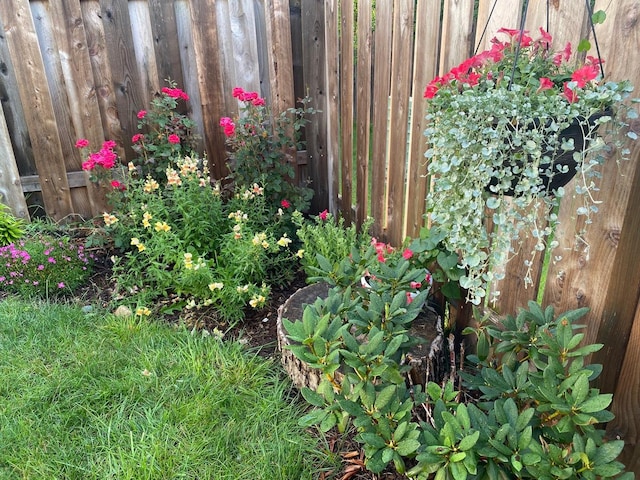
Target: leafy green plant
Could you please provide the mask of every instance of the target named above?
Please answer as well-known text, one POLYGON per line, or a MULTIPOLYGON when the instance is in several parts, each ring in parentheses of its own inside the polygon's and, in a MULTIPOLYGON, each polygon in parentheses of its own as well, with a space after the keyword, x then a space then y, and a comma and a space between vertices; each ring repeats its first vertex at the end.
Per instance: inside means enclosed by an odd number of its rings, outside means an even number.
MULTIPOLYGON (((591 215, 597 212, 596 180, 611 146, 602 138, 609 134, 617 142, 628 127, 625 117, 637 117, 637 112, 624 103, 633 89, 629 82, 602 82, 601 60, 588 55, 584 64, 571 61, 571 44, 558 53, 551 50, 552 38, 543 28, 536 39, 518 30, 500 29, 509 40, 494 39, 491 49, 477 54, 431 82, 425 91, 428 126, 425 132, 428 144, 429 173, 435 178, 434 187, 426 199, 432 223, 448 233, 444 241, 448 250, 460 252, 460 264, 467 271, 459 281, 474 304, 480 304, 487 295, 489 283, 502 277, 497 268, 516 256, 518 239, 533 238, 538 240, 532 251, 522 253, 526 264, 531 266, 533 257, 555 243, 549 239, 558 221, 557 208, 561 199, 568 196, 576 197, 577 213, 588 225, 591 215), (564 186, 575 173, 575 191, 565 191, 564 186)), ((628 157, 629 149, 619 148, 615 152, 622 158, 628 157)), ((528 273, 524 285, 533 281, 528 273)))
POLYGON ((282 229, 288 221, 284 213, 274 213, 267 206, 263 187, 255 184, 248 189, 237 190, 227 199, 219 184, 211 185, 206 165, 198 159, 185 157, 166 167, 166 183, 160 184, 150 175, 142 179, 135 168, 122 173, 125 188, 114 191, 111 196, 114 210, 103 215, 106 232, 122 255, 115 256, 113 269, 122 301, 141 308, 150 306, 154 299, 176 293, 180 298, 178 305, 194 308, 212 305, 226 320, 239 320, 246 305, 260 309, 268 299, 271 285, 289 281, 298 265, 291 248, 292 239, 282 229))
POLYGON ((0 202, 0 246, 5 246, 17 240, 23 236, 24 232, 24 222, 12 215, 8 207, 0 202))
POLYGON ((301 259, 302 266, 307 276, 312 277, 317 274, 318 263, 317 256, 320 255, 337 267, 342 260, 348 257, 353 247, 361 251, 365 251, 370 246, 371 238, 368 231, 373 223, 373 219, 368 219, 364 222, 359 231, 355 225, 345 226, 343 217, 336 218, 325 209, 316 216, 311 216, 311 220, 306 219, 298 210, 292 217, 292 221, 297 227, 296 233, 301 243, 301 250, 298 254, 301 259))
POLYGON ((308 116, 315 113, 314 109, 306 105, 310 102, 308 98, 300 100, 302 106, 298 108, 291 108, 278 115, 273 115, 263 98, 256 92, 247 92, 237 86, 233 91, 233 95, 241 104, 240 113, 237 118, 223 117, 219 122, 226 136, 226 144, 230 148, 229 177, 237 185, 246 186, 256 183, 264 185, 266 198, 269 205, 275 208, 292 206, 296 210, 305 211, 314 192, 311 188, 295 185, 295 153, 304 146, 300 138, 301 130, 308 121, 308 116))
POLYGON ((179 101, 190 101, 187 93, 177 87, 175 82, 169 81, 169 86, 162 88, 160 93, 153 98, 149 110, 140 110, 137 114, 139 132, 132 137, 132 148, 140 157, 133 161, 139 169, 142 177, 149 175, 158 181, 166 180, 165 173, 171 161, 184 156, 193 155, 195 151, 195 137, 193 133, 195 122, 177 110, 179 101))
POLYGON ((8 245, 0 247, 0 286, 2 290, 28 296, 52 297, 72 292, 86 281, 91 273, 94 257, 92 253, 86 252, 82 243, 78 243, 66 236, 57 237, 41 234, 29 236, 8 245))
MULTIPOLYGON (((464 332, 478 336, 478 355, 468 357, 468 367, 462 375, 465 390, 457 391, 451 378, 441 385, 430 381, 423 392, 420 385, 407 386, 405 375, 409 367, 401 361, 414 340, 406 332, 420 310, 423 292, 412 303, 393 279, 409 279, 413 274, 405 260, 394 265, 383 268, 390 277, 373 289, 333 288, 325 300, 319 299, 305 310, 301 322, 283 322, 290 338, 295 343, 288 347, 305 363, 324 372, 317 390, 303 389, 302 395, 315 408, 300 420, 304 426, 318 425, 322 432, 335 427, 344 432, 351 423, 357 430, 356 440, 363 444, 367 469, 379 473, 392 461, 397 471, 413 479, 522 478, 561 479, 633 478, 616 459, 624 446, 623 440, 607 441, 596 425, 614 418, 607 409, 612 399, 611 394, 602 394, 590 385, 602 369, 599 365, 585 365, 585 358, 602 345, 581 345, 584 336, 573 323, 585 314, 585 308, 555 316, 552 306, 544 309, 533 302, 516 317, 509 317, 501 326, 483 318, 476 328, 464 332)), ((355 249, 350 260, 344 264, 370 261, 377 254, 374 249, 361 259, 355 249)))

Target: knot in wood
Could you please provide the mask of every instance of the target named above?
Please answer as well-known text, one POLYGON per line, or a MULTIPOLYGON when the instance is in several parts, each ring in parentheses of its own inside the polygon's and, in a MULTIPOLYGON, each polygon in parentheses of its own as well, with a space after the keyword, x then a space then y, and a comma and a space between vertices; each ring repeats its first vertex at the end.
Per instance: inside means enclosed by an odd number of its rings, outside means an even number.
POLYGON ((608 232, 607 237, 608 241, 615 247, 617 247, 619 243, 620 239, 621 231, 619 228, 613 228, 608 232))

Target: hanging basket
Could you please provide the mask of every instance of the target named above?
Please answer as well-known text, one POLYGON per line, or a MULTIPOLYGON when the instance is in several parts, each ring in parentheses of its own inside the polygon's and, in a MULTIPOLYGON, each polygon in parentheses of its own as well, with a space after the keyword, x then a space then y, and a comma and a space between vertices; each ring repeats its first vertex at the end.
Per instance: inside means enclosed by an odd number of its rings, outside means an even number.
MULTIPOLYGON (((581 152, 588 148, 589 138, 585 138, 585 133, 591 131, 600 117, 612 115, 612 111, 608 109, 590 116, 587 124, 583 117, 577 118, 566 128, 561 131, 558 136, 559 140, 554 146, 547 146, 546 154, 552 159, 551 164, 546 163, 539 166, 539 175, 542 182, 540 186, 540 191, 552 193, 570 182, 577 173, 578 163, 574 157, 574 153, 581 152), (558 147, 573 139, 573 150, 562 150, 558 147)), ((501 193, 506 196, 515 196, 519 178, 513 178, 511 188, 501 193)), ((499 184, 499 178, 494 177, 486 187, 487 192, 494 193, 490 187, 499 184)), ((515 162, 516 166, 523 167, 522 162, 515 162)), ((537 126, 535 121, 533 129, 537 126)))

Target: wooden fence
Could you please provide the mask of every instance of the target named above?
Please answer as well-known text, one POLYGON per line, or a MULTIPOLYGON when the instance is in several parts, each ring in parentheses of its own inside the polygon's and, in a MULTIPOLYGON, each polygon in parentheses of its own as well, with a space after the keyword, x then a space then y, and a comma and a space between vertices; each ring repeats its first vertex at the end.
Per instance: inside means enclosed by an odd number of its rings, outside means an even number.
MULTIPOLYGON (((214 176, 225 175, 224 139, 217 120, 237 113, 237 103, 230 95, 234 85, 261 92, 277 112, 294 105, 294 98, 308 94, 320 111, 306 130, 307 151, 299 157, 300 177, 310 177, 316 193, 312 211, 328 208, 359 224, 369 214, 376 219, 374 234, 398 245, 405 235, 416 235, 423 224, 427 189, 422 91, 434 76, 451 68, 487 42, 500 27, 517 28, 522 11, 514 0, 441 0, 376 0, 351 0, 1 0, 0 5, 0 193, 17 215, 24 217, 38 204, 55 220, 76 214, 86 219, 105 210, 104 197, 90 183, 80 167, 82 159, 73 144, 82 136, 97 146, 105 139, 117 140, 124 160, 132 155, 130 139, 136 131, 136 111, 143 109, 168 77, 189 93, 188 112, 195 121, 214 176)), ((640 355, 640 144, 630 144, 632 160, 619 165, 609 161, 599 186, 600 211, 588 231, 585 245, 575 245, 573 207, 563 203, 559 214, 564 227, 556 233, 563 259, 548 266, 545 284, 523 289, 524 266, 516 259, 507 265, 505 280, 494 286, 502 292, 496 311, 507 314, 537 297, 561 310, 589 306, 587 340, 606 344, 592 360, 605 365, 599 386, 616 395, 613 409, 617 417, 607 428, 629 444, 624 460, 640 474, 640 380, 637 366, 640 355)), ((608 21, 596 27, 608 78, 628 79, 640 87, 640 2, 636 0, 595 0, 595 10, 605 9, 608 21)), ((527 22, 529 30, 546 24, 559 44, 588 36, 586 5, 578 0, 530 0, 527 22)), ((541 258, 533 267, 543 278, 541 258)))

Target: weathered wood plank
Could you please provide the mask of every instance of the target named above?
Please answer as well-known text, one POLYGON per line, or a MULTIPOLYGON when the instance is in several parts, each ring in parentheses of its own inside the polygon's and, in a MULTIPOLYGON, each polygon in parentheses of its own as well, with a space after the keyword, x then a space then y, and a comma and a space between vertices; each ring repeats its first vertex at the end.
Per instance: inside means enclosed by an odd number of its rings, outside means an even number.
POLYGON ((203 120, 204 143, 209 163, 212 178, 219 179, 226 177, 228 173, 225 150, 225 138, 222 130, 219 125, 219 118, 228 114, 224 110, 224 87, 219 60, 219 43, 216 31, 217 26, 216 9, 212 8, 208 0, 191 0, 190 7, 193 42, 193 52, 197 68, 197 75, 203 120))
POLYGON ((304 67, 304 78, 305 88, 311 100, 310 105, 318 111, 310 122, 305 126, 306 146, 310 168, 311 185, 314 190, 314 196, 311 203, 311 211, 320 211, 328 207, 329 197, 329 180, 327 176, 327 140, 325 127, 326 123, 326 111, 324 111, 326 103, 326 80, 325 71, 326 65, 325 50, 324 13, 324 1, 318 0, 305 0, 302 4, 302 20, 304 67))
POLYGON ((519 28, 521 19, 522 1, 504 0, 479 0, 475 40, 474 41, 474 52, 479 52, 489 48, 491 40, 496 34, 500 28, 519 28))
POLYGON ((10 207, 14 216, 24 219, 29 220, 29 215, 27 205, 22 191, 20 187, 20 177, 15 158, 11 145, 11 140, 2 109, 0 109, 0 202, 10 207))
POLYGON ((440 72, 446 72, 470 56, 473 50, 473 22, 474 0, 445 0, 444 5, 442 26, 440 58, 440 72))
MULTIPOLYGON (((89 56, 93 78, 93 87, 99 109, 105 139, 113 140, 119 145, 118 152, 122 157, 124 153, 123 145, 124 133, 119 119, 115 93, 113 87, 112 75, 107 53, 107 48, 100 4, 97 0, 85 0, 80 3, 86 38, 86 46, 89 56)), ((102 140, 96 134, 95 138, 88 138, 92 145, 98 145, 102 140)))
POLYGON ((232 87, 239 86, 251 91, 256 91, 262 94, 260 87, 260 75, 258 55, 257 36, 253 0, 229 0, 229 17, 233 58, 235 73, 235 83, 232 87))
POLYGON ((426 140, 423 133, 426 128, 423 93, 426 86, 437 74, 438 56, 437 48, 440 28, 440 6, 439 2, 430 5, 426 2, 418 2, 416 14, 416 37, 414 46, 412 100, 412 111, 410 129, 410 141, 407 194, 408 200, 406 226, 406 234, 412 237, 417 237, 424 223, 425 201, 428 186, 427 171, 427 164, 424 155, 426 148, 426 140))
POLYGON ((0 3, 0 15, 3 19, 4 31, 10 55, 15 59, 25 59, 14 63, 15 72, 19 93, 24 108, 26 124, 28 128, 38 172, 42 179, 44 200, 48 215, 58 221, 73 213, 73 206, 63 162, 50 160, 54 159, 63 160, 63 155, 52 100, 46 78, 45 66, 39 49, 37 36, 28 0, 8 0, 0 3))
MULTIPOLYGON (((630 161, 618 164, 611 159, 602 166, 602 178, 597 184, 600 191, 595 194, 600 202, 598 213, 594 215, 585 236, 576 237, 575 233, 583 226, 583 218, 576 222, 576 209, 580 206, 578 201, 572 201, 570 189, 561 206, 558 215, 562 223, 556 237, 560 245, 554 254, 562 255, 563 259, 550 266, 543 303, 555 305, 559 311, 585 306, 591 308, 587 320, 589 326, 584 341, 592 344, 603 333, 600 327, 605 309, 619 314, 621 306, 616 307, 609 303, 614 296, 612 289, 621 272, 612 269, 613 265, 621 266, 633 258, 616 259, 618 254, 629 254, 620 248, 621 231, 625 222, 629 221, 632 210, 637 212, 637 204, 630 201, 630 195, 639 186, 631 182, 636 176, 640 146, 637 142, 630 142, 629 147, 633 149, 630 161)), ((640 12, 635 1, 627 0, 614 3, 596 2, 595 9, 605 8, 608 16, 606 23, 596 26, 603 59, 624 59, 624 61, 609 61, 605 63, 607 77, 612 80, 638 79, 638 71, 636 67, 640 61, 640 51, 636 48, 640 37, 640 12)), ((620 323, 619 339, 628 338, 628 318, 617 318, 620 323)), ((609 365, 620 365, 621 359, 615 356, 608 359, 609 365)), ((607 381, 617 378, 614 366, 607 381)), ((629 232, 635 242, 639 241, 638 232, 629 232)))
POLYGON ((165 85, 164 79, 159 76, 158 71, 157 59, 163 57, 163 53, 155 51, 154 35, 153 35, 149 8, 149 4, 145 2, 134 1, 128 3, 132 38, 134 38, 133 47, 140 85, 141 108, 148 106, 155 93, 159 93, 161 88, 165 85))
POLYGON ((325 27, 326 75, 326 95, 327 101, 324 108, 327 124, 326 133, 327 151, 328 207, 331 212, 335 214, 337 210, 339 189, 337 173, 340 169, 340 97, 339 32, 339 0, 330 0, 325 3, 325 27))
MULTIPOLYGON (((104 135, 88 49, 86 35, 79 0, 71 0, 66 2, 49 2, 57 45, 60 52, 59 58, 69 105, 68 110, 73 135, 67 139, 69 151, 65 151, 65 155, 69 155, 67 161, 68 169, 79 170, 82 159, 79 152, 75 147, 75 141, 79 138, 86 138, 92 147, 97 148, 104 139, 104 135)), ((89 175, 85 172, 86 187, 91 215, 97 215, 107 209, 107 202, 104 190, 89 182, 89 175)))
POLYGON ((371 120, 370 116, 371 106, 371 90, 372 42, 371 21, 372 4, 370 0, 359 0, 358 5, 357 36, 357 52, 356 85, 355 91, 356 95, 356 108, 355 112, 357 137, 356 144, 356 167, 357 171, 356 184, 356 222, 359 227, 368 215, 370 161, 370 130, 371 120))
POLYGON ((134 42, 130 22, 130 18, 127 0, 101 0, 101 12, 105 38, 106 50, 111 72, 112 90, 115 94, 117 109, 117 114, 124 134, 120 141, 124 148, 124 161, 137 158, 131 147, 131 138, 137 131, 137 112, 146 107, 142 92, 143 88, 140 80, 133 46, 134 42))
MULTIPOLYGON (((175 11, 176 11, 176 2, 169 0, 148 0, 148 8, 153 36, 153 44, 156 55, 156 66, 161 84, 166 80, 175 81, 180 88, 185 88, 185 83, 180 61, 180 43, 176 41, 179 37, 175 11)), ((185 103, 179 101, 178 108, 182 114, 186 111, 185 103)))
POLYGON ((342 152, 341 165, 341 194, 340 211, 348 225, 353 221, 352 211, 353 197, 353 180, 354 118, 354 11, 353 0, 341 0, 340 5, 341 38, 340 45, 340 88, 341 148, 342 152))
POLYGON ((373 63, 374 67, 372 108, 373 112, 373 130, 371 164, 372 179, 371 190, 371 215, 376 221, 372 229, 372 234, 381 239, 388 240, 385 232, 387 219, 387 198, 389 155, 389 101, 391 89, 393 22, 393 9, 395 1, 379 2, 376 7, 376 15, 378 19, 374 36, 375 48, 373 63))
POLYGON ((195 123, 194 131, 196 135, 196 150, 202 155, 205 151, 204 137, 205 139, 203 114, 198 81, 198 73, 196 61, 194 54, 194 48, 189 0, 176 0, 175 5, 177 41, 179 52, 179 56, 181 68, 184 76, 183 85, 183 89, 190 95, 190 101, 185 103, 185 111, 195 123))
POLYGON ((268 38, 266 20, 265 6, 263 0, 253 0, 256 34, 257 53, 258 57, 259 77, 260 90, 268 105, 272 105, 271 91, 271 87, 269 79, 268 38))
POLYGON ((265 6, 267 33, 269 44, 269 67, 270 87, 272 98, 272 111, 277 114, 295 106, 292 47, 291 30, 289 15, 289 0, 265 0, 265 6))
POLYGON ((407 158, 407 139, 411 90, 411 60, 413 56, 413 37, 414 13, 413 2, 396 1, 393 16, 393 43, 392 50, 390 114, 390 126, 389 143, 392 149, 392 153, 389 158, 389 180, 387 218, 387 237, 393 245, 400 245, 404 237, 405 227, 404 222, 406 218, 405 214, 407 158))

